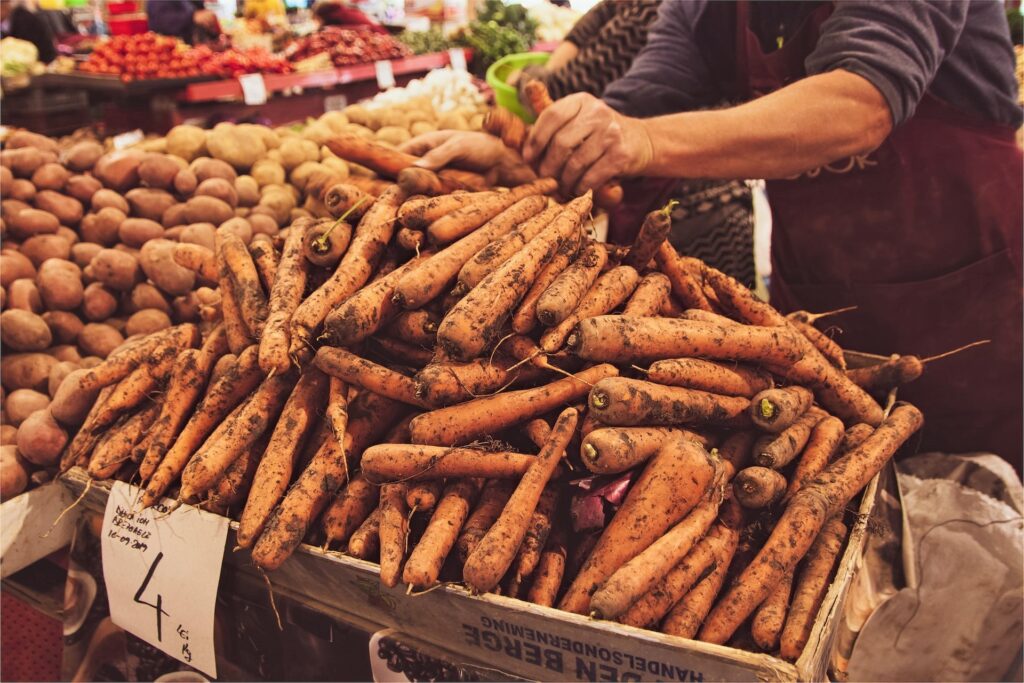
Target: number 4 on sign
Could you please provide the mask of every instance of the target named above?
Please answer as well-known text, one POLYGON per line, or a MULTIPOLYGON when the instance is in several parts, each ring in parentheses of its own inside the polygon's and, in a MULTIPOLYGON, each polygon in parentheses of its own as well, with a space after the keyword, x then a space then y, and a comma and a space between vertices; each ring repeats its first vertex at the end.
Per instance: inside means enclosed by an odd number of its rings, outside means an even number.
POLYGON ((167 612, 163 610, 162 603, 163 600, 162 595, 158 594, 156 600, 156 604, 148 603, 141 599, 147 588, 160 562, 163 558, 163 552, 159 552, 150 566, 141 584, 133 597, 133 601, 140 604, 148 606, 154 609, 156 613, 156 625, 157 639, 162 642, 162 616, 169 616, 167 612))

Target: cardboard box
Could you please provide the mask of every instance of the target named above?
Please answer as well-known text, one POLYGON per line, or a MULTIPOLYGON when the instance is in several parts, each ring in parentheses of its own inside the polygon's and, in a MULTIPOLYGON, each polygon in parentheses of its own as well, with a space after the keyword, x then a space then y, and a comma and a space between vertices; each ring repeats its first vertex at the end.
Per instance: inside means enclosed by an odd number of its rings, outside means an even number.
POLYGON ((73 503, 74 499, 66 487, 52 483, 32 489, 9 500, 0 505, 0 578, 5 578, 67 545, 73 536, 77 515, 71 514, 60 515, 73 503))

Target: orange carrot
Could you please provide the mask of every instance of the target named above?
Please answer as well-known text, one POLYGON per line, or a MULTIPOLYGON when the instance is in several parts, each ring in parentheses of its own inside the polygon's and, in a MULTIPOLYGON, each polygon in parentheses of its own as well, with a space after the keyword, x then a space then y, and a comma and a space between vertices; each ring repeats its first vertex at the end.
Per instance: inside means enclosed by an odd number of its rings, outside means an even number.
POLYGON ((379 530, 380 526, 380 508, 375 508, 358 527, 348 540, 347 549, 348 554, 360 559, 371 560, 378 554, 380 546, 379 530))
MULTIPOLYGON (((662 631, 667 634, 691 639, 696 636, 702 623, 711 609, 716 598, 724 584, 731 563, 737 548, 737 542, 729 542, 719 549, 714 570, 706 577, 693 586, 669 612, 662 624, 662 631)), ((730 536, 738 539, 736 533, 730 536)))
POLYGON ((526 197, 536 196, 543 201, 536 211, 520 218, 517 225, 541 210, 545 203, 540 195, 552 194, 557 188, 557 181, 546 177, 514 188, 506 192, 495 194, 454 210, 431 223, 426 231, 430 240, 436 244, 446 244, 463 237, 526 197))
POLYGON ((256 341, 244 318, 233 278, 227 265, 223 249, 219 248, 216 252, 221 313, 227 336, 229 348, 232 353, 239 354, 246 348, 256 341))
POLYGON ((775 469, 782 468, 793 460, 802 451, 808 440, 812 431, 817 424, 826 414, 813 408, 797 419, 793 424, 782 431, 778 436, 759 448, 754 454, 754 460, 758 465, 775 469))
POLYGON ((224 516, 234 516, 235 508, 246 500, 257 467, 261 458, 265 451, 268 439, 265 433, 250 449, 246 449, 228 468, 224 475, 210 491, 206 500, 201 507, 215 512, 224 516))
POLYGON ((351 216, 344 216, 334 220, 322 219, 311 225, 305 231, 302 248, 303 256, 310 264, 320 267, 336 267, 351 243, 352 233, 352 226, 346 219, 351 216))
POLYGON ((762 391, 772 388, 773 380, 769 374, 759 369, 742 365, 721 363, 696 358, 665 359, 651 364, 647 372, 647 377, 650 381, 665 385, 678 386, 724 395, 750 398, 762 391))
POLYGON ((393 179, 404 169, 414 165, 418 159, 414 156, 386 146, 375 141, 351 134, 334 135, 325 143, 330 151, 335 155, 347 161, 356 163, 369 169, 380 175, 393 179))
POLYGON ((401 206, 398 212, 398 220, 404 227, 415 230, 422 230, 438 219, 458 209, 496 194, 495 192, 481 192, 477 193, 462 192, 435 197, 410 199, 401 206))
POLYGON ((103 430, 112 424, 126 412, 140 405, 170 374, 173 369, 175 357, 174 350, 165 351, 152 365, 142 364, 118 383, 91 424, 91 431, 96 432, 103 430))
POLYGON ((421 512, 428 512, 433 510, 442 494, 443 481, 439 480, 431 480, 412 483, 408 486, 406 497, 406 502, 408 507, 412 513, 421 512))
POLYGON ((773 504, 782 498, 787 488, 787 482, 784 476, 775 470, 764 467, 755 466, 742 469, 735 476, 733 488, 737 501, 745 507, 754 509, 763 508, 773 504))
POLYGON ((536 307, 540 298, 547 289, 568 266, 575 257, 582 241, 582 231, 578 231, 570 240, 563 242, 555 253, 539 272, 519 304, 512 317, 512 325, 513 331, 520 335, 529 334, 537 323, 536 307))
POLYGON ((433 360, 434 356, 432 351, 419 345, 414 345, 402 342, 390 337, 380 336, 375 336, 367 340, 376 353, 385 363, 394 364, 400 364, 414 370, 422 369, 433 360))
POLYGON ((684 429, 664 427, 607 427, 602 425, 585 434, 580 447, 580 455, 585 466, 591 471, 598 474, 611 474, 623 472, 646 461, 657 452, 667 440, 676 436, 682 436, 696 441, 706 448, 711 446, 710 439, 684 429))
POLYGON ((622 315, 627 316, 657 316, 668 300, 671 292, 671 283, 665 275, 657 272, 653 272, 644 276, 640 281, 635 290, 623 308, 622 315))
POLYGON ((342 379, 349 384, 361 387, 372 392, 407 404, 421 406, 425 404, 416 397, 416 384, 411 378, 338 348, 322 347, 314 357, 313 364, 328 375, 342 379))
POLYGON ((701 287, 701 283, 690 270, 685 267, 678 254, 667 240, 659 245, 655 253, 655 259, 659 270, 669 278, 674 296, 680 301, 685 308, 713 311, 711 306, 701 287))
POLYGON ((456 549, 459 560, 464 563, 469 555, 498 518, 509 499, 515 486, 514 481, 493 479, 487 482, 483 488, 477 504, 467 519, 456 542, 456 549))
MULTIPOLYGON (((790 498, 801 488, 812 481, 828 464, 839 449, 844 437, 844 430, 842 422, 838 418, 827 416, 817 423, 813 429, 796 466, 790 478, 790 482, 786 494, 786 499, 790 498)), ((857 435, 862 434, 861 428, 866 429, 869 435, 871 428, 866 425, 858 425, 857 435)))
POLYGON ((567 267, 538 299, 536 316, 543 325, 550 327, 560 323, 570 316, 593 285, 607 262, 607 252, 603 245, 592 240, 583 245, 576 260, 567 267))
POLYGON ((406 444, 379 444, 368 448, 363 453, 362 472, 371 482, 378 483, 393 481, 413 481, 442 479, 450 477, 520 478, 536 460, 535 456, 506 451, 493 452, 470 448, 452 448, 406 444))
POLYGON ((519 227, 487 245, 475 254, 459 271, 458 282, 467 292, 478 284, 488 275, 519 251, 553 221, 563 208, 555 203, 522 223, 519 227))
POLYGON ((218 273, 215 255, 213 251, 201 245, 188 243, 179 243, 174 246, 174 259, 177 264, 194 272, 207 281, 214 282, 218 281, 218 273))
POLYGON ((363 452, 369 445, 380 442, 384 438, 383 443, 400 443, 408 441, 408 407, 401 403, 369 391, 362 391, 350 402, 347 423, 343 444, 344 451, 349 459, 354 465, 359 463, 363 452), (404 433, 396 435, 396 431, 404 433))
POLYGON ((558 503, 558 489, 550 482, 542 492, 535 511, 530 518, 525 535, 516 553, 506 594, 512 597, 518 597, 522 586, 537 568, 544 546, 551 531, 553 519, 558 503))
POLYGON ((596 418, 605 424, 617 426, 654 425, 672 425, 703 422, 734 423, 744 415, 750 400, 740 397, 722 396, 706 392, 678 387, 669 387, 640 380, 616 377, 602 380, 596 384, 590 393, 589 405, 596 418))
POLYGON ((326 207, 333 217, 338 218, 346 214, 353 222, 360 220, 372 204, 374 197, 358 187, 349 183, 338 183, 329 188, 324 195, 323 202, 326 207))
POLYGON ((267 304, 255 264, 245 244, 236 233, 218 233, 218 250, 222 250, 224 262, 233 281, 232 288, 247 328, 257 337, 261 334, 267 315, 267 304))
POLYGON ((289 325, 292 314, 301 302, 305 289, 309 264, 303 255, 302 248, 305 231, 310 222, 296 221, 289 229, 278 268, 278 276, 275 280, 268 303, 268 314, 259 348, 259 363, 264 372, 284 373, 290 368, 290 360, 288 354, 290 340, 289 325))
POLYGON ((328 544, 344 544, 375 509, 378 503, 379 487, 369 483, 362 474, 354 474, 344 489, 340 491, 325 513, 323 520, 323 525, 328 544))
POLYGON ((448 484, 420 540, 410 554, 403 571, 403 581, 417 588, 426 588, 437 582, 443 564, 452 549, 480 489, 481 481, 474 479, 461 479, 448 484))
POLYGON ((789 607, 789 603, 793 585, 793 572, 788 572, 758 608, 751 621, 751 634, 756 644, 762 649, 768 651, 773 651, 778 647, 780 635, 783 629, 789 607))
POLYGON ((752 421, 763 430, 772 433, 780 433, 791 425, 810 408, 814 399, 813 394, 803 386, 790 386, 769 389, 765 389, 752 398, 750 408, 750 416, 752 421))
POLYGON ((842 370, 846 369, 845 357, 841 348, 834 340, 813 326, 800 320, 789 318, 789 322, 809 341, 834 365, 842 370))
POLYGON ((387 335, 395 339, 408 343, 432 347, 436 340, 436 333, 440 318, 431 312, 424 310, 399 312, 387 326, 386 331, 387 335))
POLYGON ((254 236, 249 244, 249 250, 258 273, 264 292, 269 294, 272 290, 274 284, 279 263, 279 255, 274 248, 273 239, 269 235, 259 234, 254 236))
POLYGON ((402 226, 396 233, 395 241, 400 247, 409 251, 417 251, 425 244, 426 236, 422 231, 414 230, 402 226))
POLYGON ((544 444, 549 440, 551 428, 549 424, 543 419, 538 418, 528 422, 524 427, 524 431, 537 448, 542 448, 544 444))
POLYGON ((408 529, 408 511, 405 500, 407 485, 402 483, 384 485, 381 490, 379 534, 380 544, 380 580, 386 587, 394 587, 399 581, 407 547, 408 529))
POLYGON ((534 574, 534 579, 526 597, 529 602, 543 606, 550 607, 554 605, 558 595, 566 569, 567 546, 566 537, 569 529, 564 519, 556 517, 553 521, 553 527, 534 574))
POLYGON ((911 382, 919 378, 923 374, 924 366, 921 360, 915 356, 903 356, 895 355, 886 361, 865 367, 846 370, 846 376, 857 385, 867 390, 888 390, 911 382))
POLYGON ((500 107, 492 107, 486 113, 482 124, 484 132, 500 137, 505 145, 511 149, 519 151, 525 141, 528 130, 523 120, 508 110, 500 107))
POLYGON ((719 447, 718 451, 725 473, 726 480, 732 479, 737 472, 748 466, 751 456, 751 449, 756 437, 754 431, 736 431, 723 441, 719 447))
POLYGON ((618 266, 601 275, 583 297, 576 309, 562 322, 546 331, 540 341, 540 347, 550 354, 561 348, 569 335, 579 322, 585 319, 606 314, 610 312, 626 301, 639 282, 639 276, 636 270, 628 266, 618 266))
POLYGON ((629 265, 639 270, 646 267, 662 244, 665 243, 671 229, 671 213, 678 202, 672 199, 665 207, 648 213, 645 217, 638 232, 623 261, 623 265, 629 265))
POLYGON ((89 459, 87 470, 91 478, 101 480, 111 478, 131 456, 132 448, 156 418, 160 410, 160 404, 150 403, 138 409, 134 414, 124 417, 114 428, 107 430, 97 443, 89 459))

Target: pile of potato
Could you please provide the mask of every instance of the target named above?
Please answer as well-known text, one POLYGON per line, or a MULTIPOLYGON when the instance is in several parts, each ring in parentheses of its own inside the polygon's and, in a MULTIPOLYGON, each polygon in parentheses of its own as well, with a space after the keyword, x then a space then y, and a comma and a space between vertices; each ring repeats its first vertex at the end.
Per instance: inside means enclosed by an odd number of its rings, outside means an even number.
POLYGON ((358 104, 347 107, 344 111, 349 123, 345 128, 346 132, 389 145, 397 146, 419 135, 439 130, 469 130, 478 131, 482 129, 486 108, 482 106, 464 105, 442 113, 436 110, 429 97, 421 96, 380 108, 369 102, 366 106, 358 104))

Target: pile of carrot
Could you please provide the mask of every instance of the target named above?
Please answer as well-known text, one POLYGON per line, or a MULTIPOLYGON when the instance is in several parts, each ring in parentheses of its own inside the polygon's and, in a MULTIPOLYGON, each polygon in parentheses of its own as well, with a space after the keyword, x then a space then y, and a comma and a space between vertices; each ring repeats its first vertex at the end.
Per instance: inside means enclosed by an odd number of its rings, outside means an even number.
MULTIPOLYGON (((338 220, 298 219, 256 254, 229 234, 219 235, 213 268, 222 286, 210 294, 201 324, 181 325, 132 341, 97 366, 69 375, 53 400, 64 415, 77 414, 81 426, 63 455, 62 467, 83 466, 96 479, 118 478, 141 486, 145 506, 169 497, 238 519, 237 542, 262 569, 275 570, 304 542, 379 563, 381 582, 421 591, 447 580, 560 609, 690 638, 755 648, 795 660, 804 648, 852 523, 849 503, 922 424, 920 411, 902 403, 885 412, 871 391, 886 390, 898 373, 846 370, 827 337, 803 319, 783 316, 727 275, 677 252, 667 241, 669 211, 653 211, 628 248, 601 244, 590 234, 591 195, 558 201, 554 182, 422 196, 409 195, 414 180, 408 173, 374 197, 343 185, 325 189, 325 202, 338 220), (594 487, 631 472, 629 492, 601 529, 577 529, 569 508, 584 491, 572 482, 595 476, 594 487)), ((415 187, 439 193, 452 184, 417 175, 415 187)))

